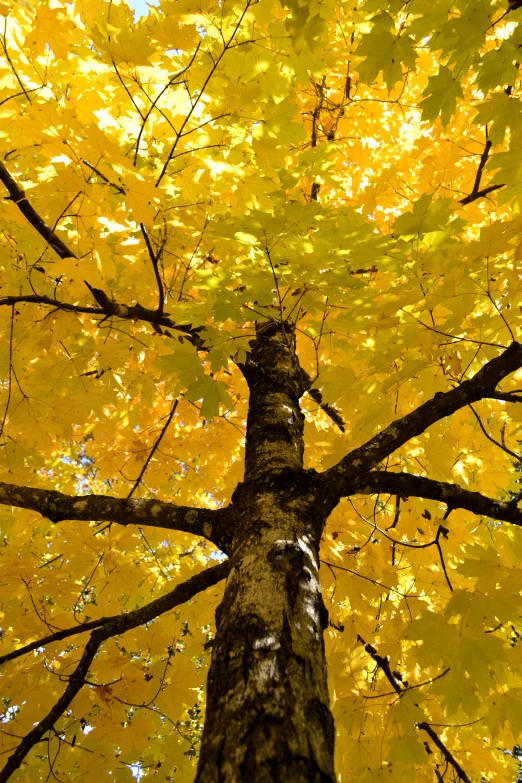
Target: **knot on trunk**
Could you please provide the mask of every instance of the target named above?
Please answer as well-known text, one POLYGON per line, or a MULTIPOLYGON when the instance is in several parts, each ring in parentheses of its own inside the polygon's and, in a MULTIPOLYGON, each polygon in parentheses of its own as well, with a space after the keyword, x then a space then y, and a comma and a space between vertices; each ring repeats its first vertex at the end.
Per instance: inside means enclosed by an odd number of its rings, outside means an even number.
POLYGON ((268 561, 274 570, 303 576, 308 580, 312 578, 312 574, 309 567, 306 564, 306 556, 298 542, 282 541, 277 541, 272 548, 267 557, 268 561))

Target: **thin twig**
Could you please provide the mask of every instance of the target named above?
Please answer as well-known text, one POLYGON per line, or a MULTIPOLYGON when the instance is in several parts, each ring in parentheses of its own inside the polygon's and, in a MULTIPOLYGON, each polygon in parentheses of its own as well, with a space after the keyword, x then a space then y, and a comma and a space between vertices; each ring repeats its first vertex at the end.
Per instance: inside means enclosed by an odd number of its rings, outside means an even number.
POLYGON ((392 686, 395 692, 399 694, 403 694, 403 688, 402 686, 392 672, 389 662, 388 657, 383 657, 378 654, 376 649, 370 644, 365 642, 365 641, 359 634, 356 639, 364 645, 365 650, 375 662, 382 671, 392 686))
POLYGON ((159 318, 161 318, 163 314, 164 302, 165 297, 163 283, 159 271, 158 262, 162 249, 161 245, 159 251, 155 253, 153 249, 147 232, 144 224, 140 222, 140 228, 146 244, 153 266, 157 284, 159 300, 157 311, 159 318))
POLYGON ((470 403, 469 407, 477 420, 480 428, 487 439, 503 451, 514 458, 519 462, 522 463, 522 457, 515 452, 510 449, 503 444, 499 442, 488 433, 484 426, 480 417, 470 403))
POLYGON ((198 43, 190 61, 183 69, 171 77, 170 77, 169 81, 160 91, 154 100, 151 99, 151 105, 143 119, 136 142, 136 147, 133 164, 136 165, 142 136, 144 131, 147 120, 154 109, 157 108, 157 104, 162 96, 170 87, 179 83, 177 80, 185 73, 189 70, 193 63, 201 46, 201 42, 198 43))
POLYGON ((27 90, 21 80, 12 61, 8 52, 7 45, 7 15, 4 19, 4 32, 2 36, 2 47, 5 56, 22 91, 25 96, 30 104, 32 102, 27 90))
POLYGON ((465 205, 485 196, 492 192, 505 186, 504 184, 492 185, 480 190, 480 186, 483 170, 488 159, 489 152, 492 146, 492 142, 488 139, 482 152, 476 174, 475 179, 471 193, 459 201, 460 204, 465 205))
POLYGON ((171 422, 179 403, 179 398, 177 398, 174 403, 168 416, 167 420, 153 446, 141 470, 139 475, 134 484, 127 497, 131 498, 141 481, 157 449, 171 422))
POLYGON ((12 373, 13 369, 12 365, 13 351, 13 338, 14 320, 15 308, 13 303, 12 308, 10 329, 9 352, 9 359, 8 382, 8 390, 5 410, 1 425, 0 426, 0 435, 3 435, 4 428, 8 414, 12 391, 12 373))
POLYGON ((166 173, 167 170, 177 148, 178 143, 184 134, 184 130, 186 126, 203 96, 209 82, 213 76, 223 57, 230 47, 237 33, 248 10, 253 3, 253 0, 247 0, 244 8, 230 36, 228 42, 224 43, 223 48, 206 77, 203 84, 193 102, 182 123, 163 167, 155 184, 158 187, 166 173))
POLYGON ((413 598, 421 598, 421 594, 405 594, 392 587, 387 586, 380 582, 364 575, 354 570, 335 564, 330 563, 324 560, 320 560, 320 562, 329 567, 344 571, 352 574, 375 585, 395 593, 406 599, 413 598))
POLYGON ((122 186, 118 185, 111 180, 110 180, 97 168, 91 164, 85 159, 82 159, 82 162, 89 168, 98 176, 102 179, 108 184, 116 189, 116 191, 123 195, 126 195, 126 191, 122 186))

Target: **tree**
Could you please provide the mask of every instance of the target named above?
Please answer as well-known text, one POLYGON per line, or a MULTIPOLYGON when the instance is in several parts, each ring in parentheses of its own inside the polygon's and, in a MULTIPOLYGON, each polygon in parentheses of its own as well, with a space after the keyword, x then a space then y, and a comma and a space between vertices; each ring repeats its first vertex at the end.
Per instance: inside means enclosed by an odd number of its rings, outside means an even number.
POLYGON ((2 241, 0 506, 2 533, 2 781, 157 779, 161 781, 513 781, 516 775, 522 680, 518 668, 522 610, 520 463, 521 392, 522 128, 520 105, 521 4, 502 0, 320 2, 313 0, 164 0, 137 22, 125 1, 8 0, 0 4, 2 241))

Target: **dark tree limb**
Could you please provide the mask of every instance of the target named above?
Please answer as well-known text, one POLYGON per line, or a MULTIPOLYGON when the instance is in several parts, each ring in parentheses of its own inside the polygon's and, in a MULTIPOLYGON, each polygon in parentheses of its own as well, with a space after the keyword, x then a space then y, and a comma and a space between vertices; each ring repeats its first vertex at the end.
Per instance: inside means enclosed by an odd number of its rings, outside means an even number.
POLYGON ((381 493, 398 494, 402 497, 418 497, 438 501, 445 504, 450 509, 462 508, 476 514, 501 521, 505 521, 518 526, 522 526, 522 511, 515 503, 496 500, 476 492, 465 489, 455 484, 412 475, 405 473, 396 473, 384 471, 372 471, 356 479, 347 486, 347 494, 376 494, 381 493))
POLYGON ((367 643, 358 635, 357 640, 364 645, 364 649, 382 671, 397 694, 403 694, 403 688, 399 681, 392 671, 387 657, 380 656, 375 648, 371 644, 367 643))
POLYGON ((95 307, 75 305, 63 302, 44 295, 32 295, 8 296, 0 299, 0 306, 11 306, 20 303, 31 303, 47 305, 55 310, 59 309, 71 312, 102 316, 106 318, 112 316, 124 319, 145 321, 155 326, 162 326, 181 332, 186 335, 188 340, 199 350, 203 348, 203 340, 199 333, 203 331, 204 327, 193 327, 189 324, 178 324, 172 320, 168 314, 163 313, 159 315, 157 310, 148 309, 138 304, 130 306, 118 303, 113 300, 104 292, 100 289, 96 289, 86 283, 100 307, 95 307))
POLYGON ((452 414, 469 404, 494 395, 496 387, 506 376, 522 367, 522 345, 514 341, 502 354, 486 363, 475 375, 472 379, 465 381, 447 392, 439 392, 431 399, 413 411, 398 419, 358 448, 353 450, 334 466, 323 473, 324 490, 334 504, 345 492, 347 479, 371 470, 413 437, 420 435, 434 423, 452 414))
POLYGON ((495 391, 489 395, 488 394, 489 398, 495 399, 497 400, 516 403, 517 402, 522 402, 522 396, 518 396, 515 392, 505 392, 495 391))
MULTIPOLYGON (((11 776, 19 767, 29 752, 53 727, 86 682, 90 667, 101 644, 108 639, 149 622, 164 613, 189 600, 202 591, 216 584, 228 576, 230 565, 227 561, 202 572, 175 587, 171 592, 134 611, 111 618, 107 618, 107 622, 93 631, 76 668, 70 676, 66 689, 46 716, 25 736, 0 772, 0 783, 7 783, 11 776)), ((87 629, 80 627, 79 632, 87 629)))
POLYGON ((465 205, 485 196, 492 192, 506 186, 503 184, 495 185, 491 185, 481 190, 480 186, 483 170, 488 159, 489 152, 492 146, 492 142, 488 139, 482 152, 476 174, 475 179, 471 193, 459 201, 460 204, 465 205))
POLYGON ((492 185, 472 193, 467 196, 459 201, 459 204, 466 205, 486 196, 490 193, 495 191, 505 186, 505 184, 500 184, 496 185, 492 185))
POLYGON ((66 520, 73 520, 117 523, 123 525, 133 524, 186 532, 212 540, 214 526, 223 515, 227 513, 225 509, 215 510, 179 506, 169 503, 151 499, 127 499, 100 495, 70 496, 54 490, 39 489, 0 482, 0 504, 31 510, 36 512, 56 523, 66 520))
MULTIPOLYGON (((126 619, 130 617, 131 627, 136 627, 132 618, 133 612, 122 615, 115 615, 101 618, 65 629, 60 630, 34 641, 0 657, 0 665, 7 661, 14 660, 34 650, 62 640, 116 622, 120 622, 122 617, 126 619)), ((210 586, 227 577, 231 564, 227 561, 200 573, 197 577, 208 580, 199 590, 203 590, 210 586)), ((195 577, 192 577, 189 581, 179 585, 171 592, 153 602, 156 607, 165 605, 168 607, 158 612, 157 616, 171 608, 170 603, 177 589, 186 585, 195 577)), ((142 612, 153 604, 134 611, 142 612)), ((124 633, 120 629, 117 633, 124 633)))
POLYGON ((163 248, 162 246, 158 252, 154 252, 147 232, 144 224, 140 222, 140 228, 146 244, 147 248, 153 267, 156 279, 158 290, 158 304, 157 313, 159 318, 161 318, 163 314, 164 301, 165 297, 163 284, 159 270, 158 263, 163 248))
POLYGON ((471 783, 469 778, 458 762, 433 729, 427 722, 422 722, 417 724, 417 728, 425 731, 439 750, 448 764, 453 767, 459 779, 465 783, 471 783))
POLYGON ((130 499, 138 487, 144 475, 170 424, 178 406, 179 402, 179 398, 174 401, 165 424, 162 429, 159 435, 155 441, 133 486, 128 495, 130 499))
POLYGON ((0 656, 0 666, 8 661, 14 660, 25 655, 34 650, 57 642, 75 635, 81 634, 104 626, 120 616, 116 615, 106 618, 104 617, 81 624, 77 625, 73 627, 61 630, 27 644, 8 653, 0 656))
POLYGON ((339 411, 332 405, 323 401, 322 393, 318 388, 312 387, 313 380, 307 372, 301 368, 302 379, 304 387, 309 396, 316 402, 323 411, 337 426, 341 432, 345 433, 345 423, 339 411))
POLYGON ((24 190, 19 186, 2 161, 0 161, 0 179, 7 189, 9 193, 9 197, 16 205, 29 222, 46 242, 50 245, 61 258, 77 258, 76 254, 72 252, 54 231, 40 216, 34 209, 28 200, 24 190))

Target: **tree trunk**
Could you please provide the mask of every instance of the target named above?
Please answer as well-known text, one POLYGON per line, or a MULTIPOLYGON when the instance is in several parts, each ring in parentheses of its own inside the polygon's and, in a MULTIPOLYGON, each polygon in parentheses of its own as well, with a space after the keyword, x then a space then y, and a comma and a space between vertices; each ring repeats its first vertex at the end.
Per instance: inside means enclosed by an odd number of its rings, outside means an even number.
POLYGON ((222 531, 223 547, 229 556, 232 567, 221 606, 216 613, 216 633, 207 688, 207 711, 196 782, 201 783, 221 782, 276 783, 334 783, 333 765, 334 726, 329 706, 323 636, 328 617, 323 603, 318 575, 319 543, 326 516, 315 505, 312 483, 303 467, 303 416, 298 403, 303 393, 302 374, 295 353, 294 335, 289 325, 268 324, 259 328, 243 370, 251 391, 246 439, 245 480, 234 493, 232 522, 222 531))

